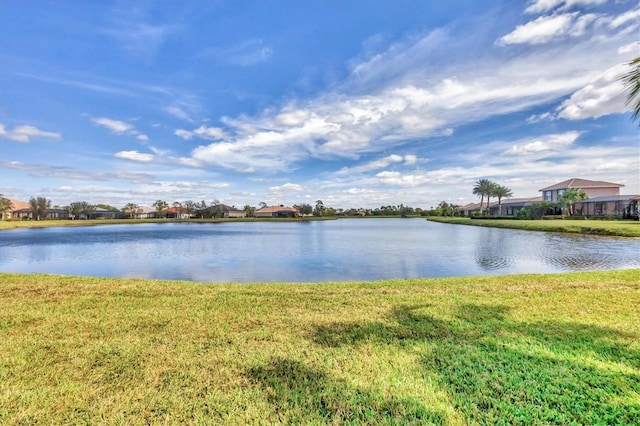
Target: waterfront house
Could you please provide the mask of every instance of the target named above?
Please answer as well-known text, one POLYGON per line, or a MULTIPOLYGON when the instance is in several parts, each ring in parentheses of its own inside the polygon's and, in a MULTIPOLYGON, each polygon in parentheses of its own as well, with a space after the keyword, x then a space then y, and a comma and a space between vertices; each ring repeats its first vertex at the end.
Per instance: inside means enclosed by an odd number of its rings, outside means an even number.
POLYGON ((620 188, 625 185, 601 181, 595 181, 577 178, 573 178, 539 190, 542 194, 543 201, 557 202, 567 189, 574 188, 583 190, 589 198, 592 198, 604 196, 615 196, 620 195, 620 188))
POLYGON ((235 206, 230 206, 222 204, 217 206, 220 212, 220 217, 227 218, 243 218, 247 216, 246 211, 235 208, 235 206))
POLYGON ((270 217, 272 218, 291 217, 295 217, 299 216, 299 212, 297 209, 290 207, 286 207, 282 206, 270 206, 264 207, 260 209, 255 212, 255 217, 260 218, 266 218, 270 217))

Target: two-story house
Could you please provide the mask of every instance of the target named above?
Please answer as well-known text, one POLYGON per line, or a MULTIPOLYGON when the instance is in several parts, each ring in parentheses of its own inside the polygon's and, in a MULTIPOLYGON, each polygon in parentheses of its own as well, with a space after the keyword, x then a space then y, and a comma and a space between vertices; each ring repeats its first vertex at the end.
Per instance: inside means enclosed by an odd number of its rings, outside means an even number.
POLYGON ((620 195, 620 188, 625 185, 600 181, 594 181, 577 178, 573 178, 568 180, 567 180, 539 190, 542 194, 542 199, 545 201, 557 202, 562 195, 567 189, 574 188, 578 188, 584 191, 589 198, 593 198, 607 196, 615 196, 620 195))

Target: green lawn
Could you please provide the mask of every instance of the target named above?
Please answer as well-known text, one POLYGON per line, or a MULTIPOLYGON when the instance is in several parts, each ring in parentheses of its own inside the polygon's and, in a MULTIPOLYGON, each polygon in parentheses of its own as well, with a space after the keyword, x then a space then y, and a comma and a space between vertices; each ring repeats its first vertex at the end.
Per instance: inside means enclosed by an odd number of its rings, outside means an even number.
POLYGON ((640 270, 567 274, 400 280, 354 283, 209 285, 183 282, 10 274, 0 274, 0 424, 273 424, 639 424, 640 415, 640 270))
POLYGON ((164 219, 102 219, 80 220, 46 220, 36 221, 32 220, 22 221, 0 221, 0 230, 23 228, 39 228, 50 227, 73 226, 87 226, 123 224, 165 223, 217 223, 240 222, 262 222, 266 221, 275 222, 288 222, 332 220, 337 219, 334 217, 304 217, 300 218, 231 218, 209 219, 190 219, 186 220, 164 219))
POLYGON ((575 220, 515 220, 493 219, 474 219, 459 217, 430 217, 428 220, 437 222, 478 226, 517 229, 536 231, 561 232, 627 237, 640 237, 640 221, 614 221, 574 219, 575 220))

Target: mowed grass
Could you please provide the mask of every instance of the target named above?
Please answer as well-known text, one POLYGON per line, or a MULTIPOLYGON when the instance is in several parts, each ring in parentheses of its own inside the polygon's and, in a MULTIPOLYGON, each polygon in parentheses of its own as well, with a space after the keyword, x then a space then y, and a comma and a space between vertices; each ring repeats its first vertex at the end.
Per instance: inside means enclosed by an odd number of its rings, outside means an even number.
POLYGON ((628 237, 640 237, 640 221, 615 221, 575 219, 557 220, 521 220, 487 219, 475 219, 459 217, 429 217, 430 221, 455 224, 516 229, 535 231, 559 232, 628 237))
POLYGON ((44 220, 38 221, 34 220, 18 221, 0 221, 0 231, 4 230, 28 228, 62 227, 77 226, 121 225, 130 224, 169 223, 218 223, 241 222, 297 222, 331 220, 335 220, 335 217, 318 217, 309 216, 297 218, 229 218, 207 219, 163 219, 159 218, 155 219, 100 219, 78 220, 44 220))
POLYGON ((91 278, 44 275, 0 274, 0 424, 14 424, 562 424, 639 424, 640 416, 640 269, 604 272, 439 279, 418 279, 352 283, 211 285, 183 282, 91 278))

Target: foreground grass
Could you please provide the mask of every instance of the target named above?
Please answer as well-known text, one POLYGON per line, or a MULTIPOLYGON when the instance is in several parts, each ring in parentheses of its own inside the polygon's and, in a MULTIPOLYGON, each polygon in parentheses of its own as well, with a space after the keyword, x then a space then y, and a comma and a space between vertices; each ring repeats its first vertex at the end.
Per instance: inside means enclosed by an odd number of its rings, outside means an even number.
POLYGON ((399 280, 361 283, 208 285, 180 282, 10 274, 0 274, 0 424, 154 424, 161 423, 214 424, 279 423, 302 424, 637 424, 640 419, 640 270, 549 275, 399 280))
POLYGON ((511 220, 489 219, 474 219, 459 217, 430 217, 428 220, 437 222, 478 226, 516 229, 536 231, 563 232, 628 237, 640 237, 640 221, 610 221, 588 220, 511 220))

